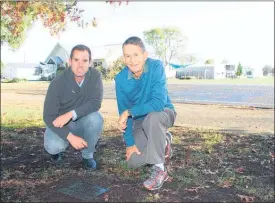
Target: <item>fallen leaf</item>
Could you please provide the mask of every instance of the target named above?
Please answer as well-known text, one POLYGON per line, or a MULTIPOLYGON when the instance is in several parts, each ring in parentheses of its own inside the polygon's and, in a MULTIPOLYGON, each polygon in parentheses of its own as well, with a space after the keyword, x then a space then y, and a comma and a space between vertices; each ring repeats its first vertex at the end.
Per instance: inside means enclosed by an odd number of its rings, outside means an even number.
POLYGON ((257 151, 253 148, 250 150, 255 153, 257 153, 257 151))
POLYGON ((156 199, 160 199, 160 197, 159 193, 158 193, 154 195, 155 200, 156 199))
POLYGON ((224 188, 229 188, 233 186, 233 183, 227 180, 223 182, 223 183, 217 186, 224 188))
POLYGON ((239 195, 237 194, 241 199, 242 203, 250 203, 254 202, 255 198, 256 197, 247 196, 243 195, 239 195))
POLYGON ((236 168, 235 171, 237 173, 243 173, 244 169, 245 168, 240 167, 238 168, 236 168))
POLYGON ((192 192, 196 192, 197 194, 198 190, 197 188, 187 188, 183 190, 186 190, 184 191, 192 192))
POLYGON ((207 186, 201 186, 189 188, 184 189, 185 191, 192 192, 196 192, 197 193, 199 189, 202 189, 209 188, 208 184, 207 186))
POLYGON ((208 170, 204 169, 203 172, 205 174, 211 174, 212 175, 218 173, 218 170, 217 170, 213 172, 209 169, 208 170))
POLYGON ((19 166, 19 169, 24 169, 26 166, 22 164, 19 166))
POLYGON ((108 194, 105 194, 104 196, 104 200, 106 203, 109 199, 109 198, 108 194))
POLYGON ((173 182, 173 177, 169 177, 167 181, 168 182, 173 182))
POLYGON ((275 155, 275 153, 270 152, 270 155, 273 159, 275 155))

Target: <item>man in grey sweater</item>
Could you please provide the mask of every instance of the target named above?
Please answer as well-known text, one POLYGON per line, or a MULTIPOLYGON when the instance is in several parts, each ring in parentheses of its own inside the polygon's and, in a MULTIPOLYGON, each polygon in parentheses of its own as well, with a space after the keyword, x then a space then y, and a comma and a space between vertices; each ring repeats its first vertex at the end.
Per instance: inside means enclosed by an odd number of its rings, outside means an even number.
POLYGON ((98 112, 101 106, 103 95, 103 85, 100 72, 95 69, 90 67, 92 62, 90 49, 84 45, 77 45, 72 49, 69 61, 70 67, 61 74, 55 77, 53 81, 50 84, 45 98, 44 107, 43 118, 46 125, 46 130, 44 136, 44 145, 45 149, 51 156, 54 161, 61 161, 61 155, 70 144, 76 149, 81 151, 84 164, 86 168, 95 169, 97 164, 93 156, 96 151, 96 145, 103 129, 103 119, 99 112, 98 112))

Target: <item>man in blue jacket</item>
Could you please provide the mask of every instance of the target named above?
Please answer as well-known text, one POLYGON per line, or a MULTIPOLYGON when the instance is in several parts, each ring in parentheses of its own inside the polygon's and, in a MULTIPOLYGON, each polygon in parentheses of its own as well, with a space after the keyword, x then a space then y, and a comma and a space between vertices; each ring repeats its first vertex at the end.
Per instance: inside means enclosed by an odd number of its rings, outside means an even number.
POLYGON ((151 169, 151 176, 142 184, 149 190, 153 190, 161 188, 163 184, 168 178, 168 174, 165 165, 172 155, 172 151, 171 147, 172 135, 166 130, 174 125, 176 113, 168 95, 166 84, 166 79, 164 67, 161 61, 148 58, 148 54, 141 39, 137 37, 130 37, 123 43, 123 56, 126 67, 119 72, 115 78, 117 103, 120 117, 118 123, 118 128, 123 134, 126 145, 126 158, 128 165, 135 168, 144 165, 149 164, 153 165, 151 169))

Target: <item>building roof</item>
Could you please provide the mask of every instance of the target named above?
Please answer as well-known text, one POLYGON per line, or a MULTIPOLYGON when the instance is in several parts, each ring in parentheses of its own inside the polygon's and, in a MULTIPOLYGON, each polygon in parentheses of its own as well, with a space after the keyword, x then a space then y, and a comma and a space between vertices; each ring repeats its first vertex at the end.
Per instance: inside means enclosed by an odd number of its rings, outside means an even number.
MULTIPOLYGON (((122 44, 108 44, 106 45, 93 46, 91 45, 85 45, 88 46, 91 50, 92 54, 92 58, 95 59, 110 58, 111 60, 115 60, 119 57, 122 56, 122 44)), ((75 45, 69 44, 60 44, 58 45, 64 48, 68 54, 69 56, 72 49, 75 45)))
POLYGON ((63 62, 63 60, 58 56, 52 56, 48 59, 50 60, 51 59, 57 64, 62 64, 63 62))

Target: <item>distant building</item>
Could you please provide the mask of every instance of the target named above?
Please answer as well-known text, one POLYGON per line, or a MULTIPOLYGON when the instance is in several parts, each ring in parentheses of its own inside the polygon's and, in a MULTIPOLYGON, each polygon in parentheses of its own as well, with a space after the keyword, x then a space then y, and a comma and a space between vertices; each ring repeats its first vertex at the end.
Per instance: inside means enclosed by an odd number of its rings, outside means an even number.
POLYGON ((236 76, 236 66, 233 64, 226 64, 224 65, 226 73, 225 76, 227 78, 235 78, 236 76))
MULTIPOLYGON (((62 45, 58 43, 56 45, 51 52, 44 62, 40 62, 41 72, 41 77, 46 80, 51 80, 58 74, 58 70, 69 66, 68 61, 69 63, 70 53, 73 46, 66 45, 62 45)), ((122 55, 122 51, 121 44, 110 44, 112 45, 96 46, 90 46, 92 47, 87 46, 91 49, 92 55, 92 60, 93 62, 92 67, 97 68, 95 67, 101 66, 106 69, 110 67, 112 65, 113 61, 120 57, 122 55)))
POLYGON ((39 80, 40 78, 40 76, 38 72, 39 70, 39 65, 34 63, 7 63, 3 71, 2 78, 11 79, 17 78, 31 80, 39 80))
POLYGON ((176 70, 176 78, 182 79, 185 78, 207 79, 221 79, 226 77, 226 72, 225 65, 221 64, 190 64, 192 65, 187 65, 180 67, 179 66, 176 70))

